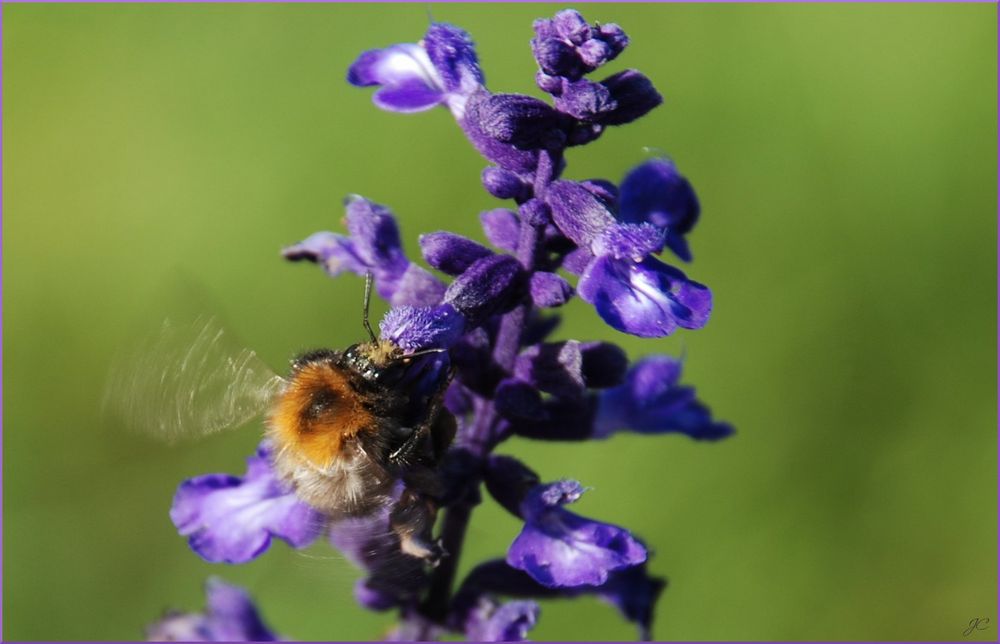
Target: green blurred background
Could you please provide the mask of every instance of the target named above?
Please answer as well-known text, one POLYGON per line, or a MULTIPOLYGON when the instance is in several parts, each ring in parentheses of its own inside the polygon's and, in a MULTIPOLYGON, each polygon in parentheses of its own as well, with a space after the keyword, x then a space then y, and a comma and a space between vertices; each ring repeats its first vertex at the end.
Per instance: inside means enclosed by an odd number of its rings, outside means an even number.
MULTIPOLYGON (((618 340, 634 358, 652 352, 686 353, 686 379, 739 434, 720 444, 697 444, 683 437, 619 436, 604 443, 555 445, 516 441, 503 445, 551 479, 569 475, 594 488, 579 505, 580 513, 629 526, 656 550, 651 569, 672 581, 658 608, 657 639, 957 639, 973 617, 997 619, 996 212, 996 6, 587 5, 588 19, 621 23, 634 43, 609 71, 635 66, 651 77, 667 98, 661 110, 569 155, 568 178, 620 177, 652 147, 668 152, 697 187, 704 206, 689 274, 713 288, 717 306, 705 330, 645 341, 611 332, 582 302, 569 306, 560 337, 618 340)), ((362 49, 419 39, 431 13, 474 34, 491 89, 532 93, 531 21, 564 5, 8 5, 3 6, 3 635, 5 639, 134 639, 165 607, 200 608, 202 579, 213 573, 251 589, 273 628, 295 639, 368 639, 380 636, 393 617, 361 611, 350 598, 356 571, 325 544, 298 554, 280 543, 253 564, 231 567, 202 563, 174 531, 167 514, 174 488, 186 476, 219 471, 241 473, 261 426, 169 449, 101 418, 99 404, 112 354, 170 316, 218 313, 276 369, 301 348, 345 345, 361 338, 358 278, 327 279, 317 268, 283 263, 277 251, 319 229, 340 230, 341 198, 357 192, 394 208, 412 254, 418 233, 447 228, 481 239, 476 213, 498 205, 478 184, 483 165, 444 110, 409 116, 381 112, 343 80, 347 66, 362 49)), ((609 605, 582 599, 546 603, 534 639, 631 639, 635 633, 609 605)), ((502 553, 516 533, 517 523, 488 502, 476 511, 461 567, 502 553)), ((973 638, 995 639, 995 626, 973 638)))

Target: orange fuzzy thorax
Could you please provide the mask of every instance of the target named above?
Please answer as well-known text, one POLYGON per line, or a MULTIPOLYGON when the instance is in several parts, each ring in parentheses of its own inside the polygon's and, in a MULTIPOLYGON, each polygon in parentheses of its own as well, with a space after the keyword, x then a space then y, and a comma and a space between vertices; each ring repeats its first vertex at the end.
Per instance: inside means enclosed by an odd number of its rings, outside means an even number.
POLYGON ((280 450, 287 450, 297 454, 319 468, 326 468, 340 455, 346 442, 356 437, 359 433, 371 429, 372 415, 363 405, 360 395, 351 387, 346 375, 323 363, 314 363, 306 365, 293 375, 288 385, 278 398, 270 414, 272 433, 280 450), (319 410, 315 404, 319 400, 325 402, 319 410))

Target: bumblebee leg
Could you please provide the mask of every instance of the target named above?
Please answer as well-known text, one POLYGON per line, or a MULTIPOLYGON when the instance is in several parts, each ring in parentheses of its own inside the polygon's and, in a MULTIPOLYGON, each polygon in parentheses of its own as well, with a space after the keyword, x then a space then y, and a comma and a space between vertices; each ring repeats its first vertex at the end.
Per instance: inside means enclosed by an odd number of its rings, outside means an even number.
POLYGON ((437 511, 436 504, 428 497, 408 489, 403 493, 393 508, 390 517, 390 525, 399 537, 402 552, 422 560, 436 567, 447 554, 442 547, 439 540, 433 540, 431 533, 437 511))
POLYGON ((422 426, 414 430, 405 440, 401 446, 391 453, 388 458, 391 463, 397 466, 403 466, 411 464, 421 444, 422 439, 427 434, 427 428, 422 426))

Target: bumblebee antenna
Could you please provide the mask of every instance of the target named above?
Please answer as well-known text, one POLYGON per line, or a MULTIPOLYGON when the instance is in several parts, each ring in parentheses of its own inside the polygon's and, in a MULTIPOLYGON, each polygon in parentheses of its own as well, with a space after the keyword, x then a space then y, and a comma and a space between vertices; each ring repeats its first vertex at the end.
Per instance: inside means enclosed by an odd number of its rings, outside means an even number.
POLYGON ((400 358, 408 359, 425 355, 440 353, 446 352, 448 350, 444 348, 433 348, 415 352, 410 354, 405 354, 400 358))
POLYGON ((369 335, 372 343, 376 345, 378 341, 369 321, 369 313, 373 275, 369 270, 366 275, 363 310, 363 316, 362 321, 365 329, 369 335))

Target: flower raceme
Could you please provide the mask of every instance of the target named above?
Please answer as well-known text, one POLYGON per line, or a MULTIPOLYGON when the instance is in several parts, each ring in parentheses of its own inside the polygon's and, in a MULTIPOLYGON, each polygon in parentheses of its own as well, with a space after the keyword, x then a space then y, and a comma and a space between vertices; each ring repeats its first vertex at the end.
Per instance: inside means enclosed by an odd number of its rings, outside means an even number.
MULTIPOLYGON (((471 37, 457 27, 435 22, 420 41, 363 52, 346 73, 349 84, 375 88, 372 101, 383 110, 408 114, 445 106, 470 142, 489 163, 481 175, 485 191, 512 204, 479 214, 487 245, 448 231, 429 232, 418 238, 422 259, 445 279, 420 266, 403 252, 401 229, 390 209, 355 194, 346 200, 346 234, 322 231, 284 249, 286 259, 317 263, 332 277, 347 273, 372 276, 376 293, 392 306, 380 325, 381 337, 408 353, 440 350, 432 373, 453 375, 442 402, 458 422, 456 438, 440 466, 438 503, 444 511, 440 541, 444 556, 436 568, 406 553, 390 525, 398 519, 387 507, 368 516, 334 520, 301 501, 271 470, 271 446, 265 441, 250 460, 246 476, 208 475, 181 484, 170 517, 198 554, 212 562, 241 563, 261 555, 275 537, 301 549, 322 536, 366 572, 354 589, 357 600, 366 609, 399 611, 394 638, 425 639, 456 632, 480 641, 524 639, 540 617, 536 600, 594 594, 615 607, 649 639, 655 604, 666 582, 647 573, 650 549, 626 528, 575 514, 564 507, 580 498, 585 488, 570 478, 544 484, 534 471, 512 457, 492 454, 497 446, 512 437, 554 441, 605 439, 622 430, 645 434, 680 433, 699 440, 717 440, 733 433, 730 425, 715 420, 691 387, 679 384, 682 363, 668 356, 650 356, 630 365, 624 350, 607 341, 549 340, 560 319, 554 311, 579 294, 613 330, 650 339, 705 326, 711 314, 712 292, 661 257, 668 250, 685 263, 693 259, 688 238, 701 212, 693 187, 670 160, 653 157, 626 173, 619 185, 604 179, 578 181, 562 178, 568 149, 597 141, 609 127, 626 125, 663 102, 649 78, 632 68, 595 81, 587 76, 624 53, 630 40, 618 24, 589 24, 577 11, 566 10, 535 22, 530 48, 539 68, 534 80, 552 101, 488 90, 471 37), (456 585, 457 556, 482 487, 523 524, 504 557, 480 564, 456 585)), ((219 639, 212 611, 176 622, 190 639, 219 639)), ((408 494, 404 476, 393 495, 408 494)))

